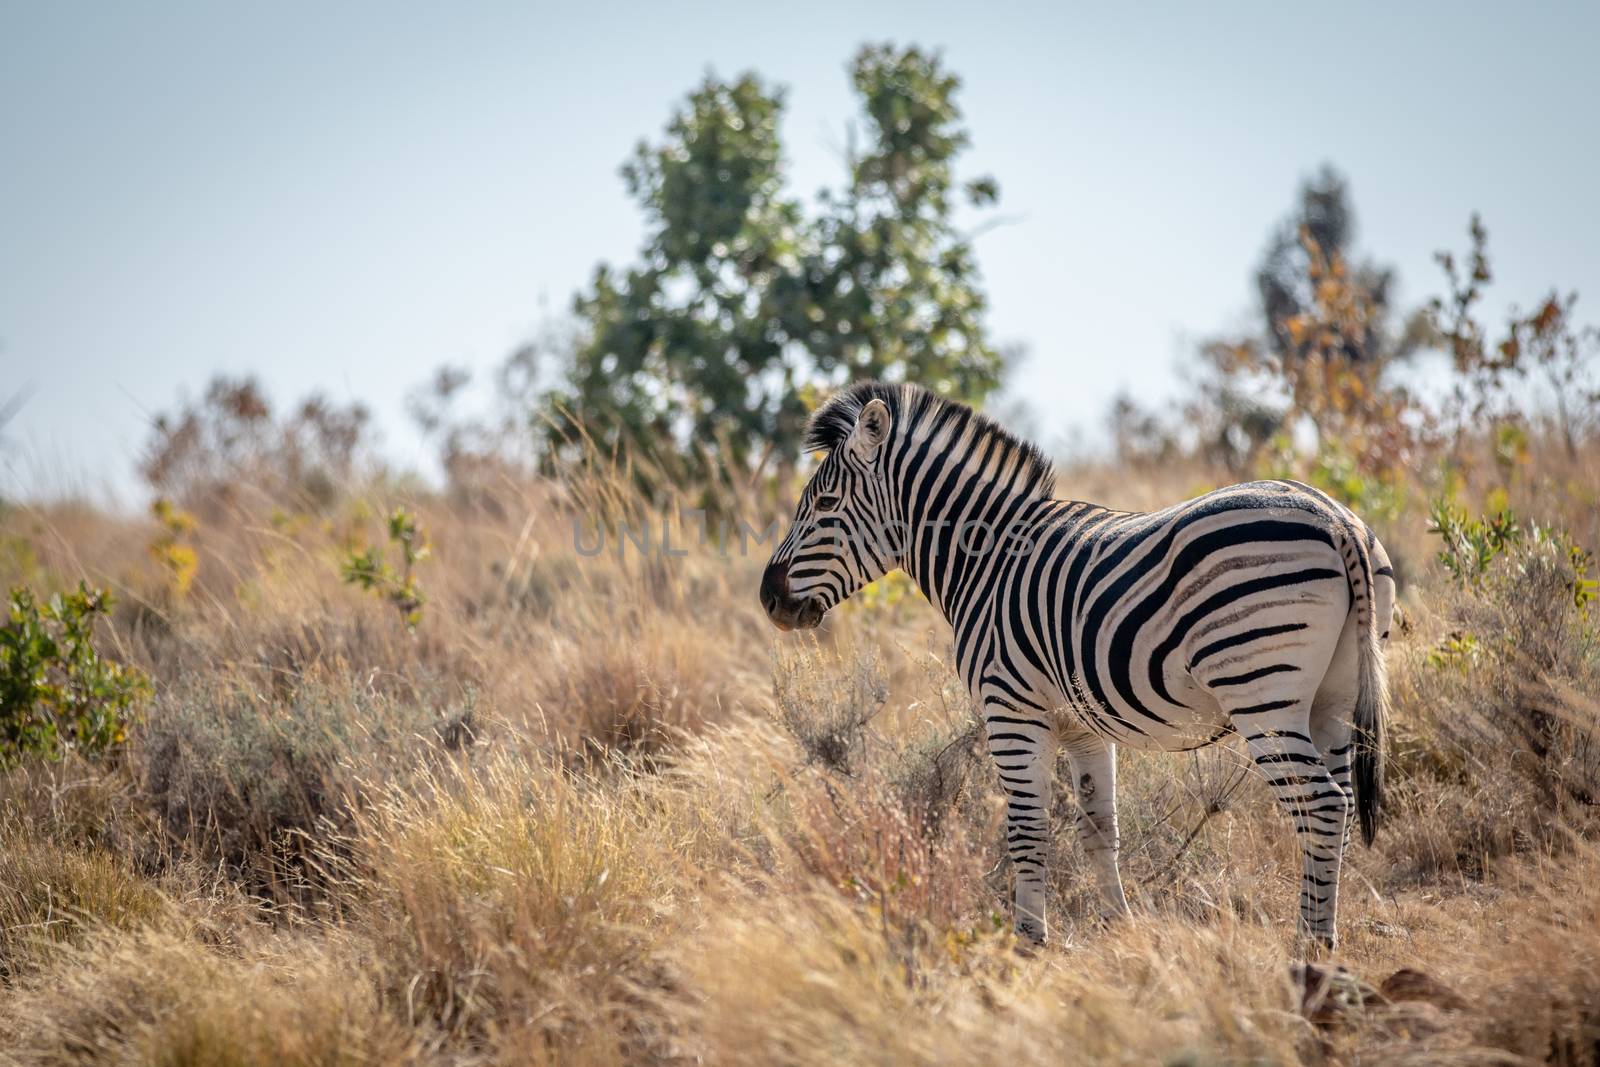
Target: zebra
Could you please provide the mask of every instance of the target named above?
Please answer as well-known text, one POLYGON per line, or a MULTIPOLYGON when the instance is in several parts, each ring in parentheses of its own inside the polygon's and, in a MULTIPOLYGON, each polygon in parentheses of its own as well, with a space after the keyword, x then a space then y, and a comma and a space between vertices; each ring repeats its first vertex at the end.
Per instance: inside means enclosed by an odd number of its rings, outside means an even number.
POLYGON ((956 668, 971 693, 1006 801, 1006 847, 1014 871, 1013 924, 1018 937, 1044 943, 1047 864, 1055 757, 1065 752, 1077 801, 1076 827, 1109 920, 1129 913, 1118 865, 1115 749, 1186 751, 1241 734, 1251 759, 1291 818, 1303 856, 1297 943, 1309 951, 1335 948, 1340 866, 1355 821, 1370 847, 1382 807, 1386 697, 1384 653, 1395 597, 1394 571, 1374 533, 1353 513, 1315 488, 1287 480, 1237 484, 1149 514, 1054 498, 1054 471, 1044 454, 983 415, 913 384, 863 382, 839 391, 813 414, 803 447, 823 456, 801 493, 792 524, 762 574, 759 600, 779 630, 815 628, 829 610, 892 569, 904 570, 953 628, 956 668))

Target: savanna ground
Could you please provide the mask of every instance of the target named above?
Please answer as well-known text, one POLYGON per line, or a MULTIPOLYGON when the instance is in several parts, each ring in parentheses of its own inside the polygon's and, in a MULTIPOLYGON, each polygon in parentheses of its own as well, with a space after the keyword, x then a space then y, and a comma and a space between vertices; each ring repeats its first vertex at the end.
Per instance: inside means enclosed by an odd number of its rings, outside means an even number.
MULTIPOLYGON (((1397 566, 1401 616, 1390 645, 1389 807, 1375 847, 1347 859, 1339 954, 1308 972, 1293 949, 1300 860, 1289 827, 1232 742, 1194 754, 1121 756, 1124 875, 1135 918, 1105 928, 1059 800, 1048 947, 1023 952, 1010 934, 1000 795, 950 663, 948 628, 903 580, 884 580, 835 611, 816 636, 777 635, 757 604, 759 573, 772 546, 739 542, 793 505, 803 418, 827 384, 866 374, 912 379, 973 401, 992 394, 1008 361, 987 336, 971 238, 952 220, 953 159, 967 143, 952 77, 934 54, 874 45, 852 63, 865 138, 841 189, 809 215, 783 192, 778 93, 753 76, 701 85, 624 171, 648 224, 639 267, 605 272, 579 297, 559 390, 541 392, 536 344, 499 369, 499 416, 463 422, 450 407, 466 377, 445 368, 417 406, 418 427, 440 446, 441 487, 359 462, 365 413, 314 398, 280 419, 250 382, 216 381, 201 402, 157 421, 141 468, 156 503, 147 518, 72 501, 0 500, 0 580, 12 599, 0 630, 0 1060, 19 1064, 1028 1063, 1600 1063, 1600 612, 1587 548, 1600 547, 1600 331, 1575 324, 1572 297, 1553 294, 1500 329, 1484 326, 1485 234, 1475 219, 1466 256, 1441 256, 1448 292, 1400 317, 1390 271, 1354 255, 1345 184, 1332 170, 1308 182, 1254 275, 1262 320, 1248 335, 1205 345, 1194 400, 1178 414, 1118 404, 1114 459, 1063 465, 1058 494, 1143 510, 1256 475, 1296 475, 1344 499, 1376 529, 1397 566), (1430 404, 1401 380, 1415 355, 1433 353, 1450 397, 1430 404), (655 451, 655 468, 595 461, 655 451)), ((999 186, 984 178, 963 186, 973 205, 993 205, 999 186)))
MULTIPOLYGON (((96 582, 120 598, 97 631, 100 652, 149 674, 125 739, 99 758, 19 759, 0 779, 0 1057, 14 1063, 1058 1062, 1600 1063, 1600 852, 1591 833, 1600 773, 1595 731, 1600 645, 1565 545, 1531 531, 1482 560, 1483 531, 1457 531, 1456 575, 1441 563, 1422 488, 1388 494, 1374 522, 1399 568, 1403 621, 1391 646, 1391 806, 1374 850, 1353 849, 1341 904, 1342 949, 1310 983, 1296 970, 1292 926, 1299 872, 1293 836, 1232 743, 1195 754, 1121 756, 1125 875, 1136 918, 1103 928, 1066 818, 1057 818, 1050 946, 1022 953, 1008 929, 1000 799, 949 660, 947 629, 914 591, 888 580, 839 610, 815 638, 775 634, 754 596, 768 547, 697 545, 693 526, 673 534, 684 556, 660 552, 662 502, 647 504, 617 477, 589 472, 562 480, 486 478, 472 495, 379 480, 345 492, 286 496, 280 481, 239 479, 192 508, 134 520, 71 504, 8 504, 0 517, 1 577, 45 591, 96 582), (617 551, 616 522, 651 522, 652 552, 617 551), (406 586, 401 540, 421 557, 406 586), (598 520, 612 523, 605 551, 593 556, 598 520)), ((1600 543, 1600 449, 1534 431, 1513 458, 1456 470, 1452 493, 1563 526, 1578 543, 1600 543)), ((1125 507, 1152 507, 1232 479, 1192 462, 1064 468, 1058 491, 1125 507)), ((734 501, 758 527, 792 488, 734 501)))

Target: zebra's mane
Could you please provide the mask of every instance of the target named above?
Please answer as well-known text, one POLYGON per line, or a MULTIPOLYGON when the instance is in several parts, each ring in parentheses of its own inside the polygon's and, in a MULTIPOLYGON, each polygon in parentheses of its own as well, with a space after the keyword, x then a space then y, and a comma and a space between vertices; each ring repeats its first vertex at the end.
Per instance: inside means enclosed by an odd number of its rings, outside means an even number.
POLYGON ((1002 469, 1015 463, 1018 471, 1017 485, 1027 494, 1044 497, 1052 494, 1054 483, 1053 464, 1037 446, 1022 439, 964 403, 943 398, 918 385, 869 381, 852 384, 834 395, 812 415, 804 439, 804 450, 829 452, 849 438, 863 408, 873 399, 881 399, 891 412, 893 438, 947 431, 949 441, 968 440, 973 447, 967 453, 979 452, 978 445, 992 442, 1000 447, 1002 469))

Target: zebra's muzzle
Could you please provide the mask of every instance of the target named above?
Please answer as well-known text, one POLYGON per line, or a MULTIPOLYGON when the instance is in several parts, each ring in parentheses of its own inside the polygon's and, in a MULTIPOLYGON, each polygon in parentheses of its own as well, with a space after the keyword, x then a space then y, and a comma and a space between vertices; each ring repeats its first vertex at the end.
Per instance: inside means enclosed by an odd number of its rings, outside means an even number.
POLYGON ((774 608, 768 608, 769 617, 780 630, 787 631, 798 629, 812 629, 818 626, 827 611, 816 598, 807 598, 794 605, 779 604, 774 608))
POLYGON ((760 601, 769 618, 780 630, 811 629, 819 625, 827 610, 817 597, 794 597, 788 589, 788 565, 784 563, 769 564, 764 573, 760 589, 760 601))

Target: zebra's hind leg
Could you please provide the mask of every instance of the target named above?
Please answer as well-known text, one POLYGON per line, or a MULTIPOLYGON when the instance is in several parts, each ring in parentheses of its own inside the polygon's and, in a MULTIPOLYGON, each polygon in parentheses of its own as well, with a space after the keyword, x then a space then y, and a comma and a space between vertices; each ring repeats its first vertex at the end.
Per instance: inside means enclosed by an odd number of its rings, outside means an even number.
POLYGON ((1321 755, 1332 779, 1345 797, 1347 813, 1344 823, 1340 852, 1348 852, 1351 829, 1354 823, 1355 801, 1352 785, 1352 761, 1354 753, 1353 702, 1337 711, 1323 708, 1320 696, 1311 718, 1311 737, 1321 755))
POLYGON ((1055 735, 1040 711, 1017 708, 1008 702, 984 701, 986 743, 1006 797, 1006 842, 1014 876, 1014 925, 1017 934, 1035 943, 1043 943, 1047 937, 1046 903, 1055 735))
POLYGON ((1302 854, 1302 878, 1298 929, 1301 939, 1331 950, 1335 945, 1338 884, 1347 824, 1351 810, 1346 790, 1333 777, 1310 733, 1310 696, 1302 699, 1265 700, 1255 704, 1228 708, 1237 731, 1246 739, 1249 753, 1293 822, 1302 854))
POLYGON ((1119 918, 1128 914, 1129 910, 1119 873, 1118 858, 1120 845, 1116 805, 1115 747, 1097 735, 1086 732, 1063 740, 1062 745, 1070 762, 1078 809, 1076 824, 1082 848, 1095 873, 1102 900, 1102 917, 1119 918))

